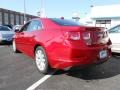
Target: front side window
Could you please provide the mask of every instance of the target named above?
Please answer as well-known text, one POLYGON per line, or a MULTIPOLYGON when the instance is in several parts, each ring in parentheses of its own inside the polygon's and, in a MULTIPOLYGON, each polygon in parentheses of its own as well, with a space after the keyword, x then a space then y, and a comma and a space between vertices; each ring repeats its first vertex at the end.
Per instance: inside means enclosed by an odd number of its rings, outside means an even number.
POLYGON ((118 26, 117 26, 109 30, 109 33, 120 33, 120 25, 118 26))
POLYGON ((51 20, 57 24, 61 25, 62 26, 78 26, 83 25, 79 23, 71 20, 63 19, 55 18, 51 18, 51 20))
POLYGON ((27 31, 28 27, 30 23, 29 21, 28 23, 27 23, 21 28, 20 32, 27 31))
POLYGON ((42 25, 40 21, 36 20, 32 20, 34 21, 30 21, 23 26, 20 31, 20 32, 25 31, 29 32, 32 31, 38 30, 42 29, 42 25))
POLYGON ((30 23, 28 28, 27 31, 33 31, 42 29, 42 25, 40 21, 36 20, 32 20, 34 21, 30 21, 32 22, 30 23))

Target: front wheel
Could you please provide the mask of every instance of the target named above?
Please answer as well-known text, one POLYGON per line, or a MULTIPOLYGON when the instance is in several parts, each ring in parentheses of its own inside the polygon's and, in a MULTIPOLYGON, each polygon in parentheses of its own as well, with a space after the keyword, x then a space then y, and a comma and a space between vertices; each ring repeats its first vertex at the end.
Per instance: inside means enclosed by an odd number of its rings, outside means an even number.
POLYGON ((47 57, 45 52, 43 48, 39 46, 39 48, 38 46, 35 52, 35 59, 36 65, 38 69, 41 73, 46 74, 49 72, 50 68, 49 66, 47 57))

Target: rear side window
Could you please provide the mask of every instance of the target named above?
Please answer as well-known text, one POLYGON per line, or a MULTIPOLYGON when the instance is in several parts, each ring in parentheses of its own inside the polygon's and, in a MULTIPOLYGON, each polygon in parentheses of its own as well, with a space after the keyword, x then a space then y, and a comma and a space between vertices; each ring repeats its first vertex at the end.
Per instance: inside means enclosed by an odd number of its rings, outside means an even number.
POLYGON ((0 31, 10 31, 10 29, 6 26, 0 26, 0 31))
POLYGON ((63 19, 55 18, 51 18, 51 20, 57 24, 61 25, 62 26, 78 26, 83 25, 78 22, 76 22, 72 20, 63 19))

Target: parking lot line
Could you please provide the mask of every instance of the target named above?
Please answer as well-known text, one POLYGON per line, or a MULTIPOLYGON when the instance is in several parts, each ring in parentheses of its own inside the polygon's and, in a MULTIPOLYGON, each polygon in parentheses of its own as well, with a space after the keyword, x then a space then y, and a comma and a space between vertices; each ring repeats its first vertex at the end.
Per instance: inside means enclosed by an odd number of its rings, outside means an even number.
POLYGON ((6 46, 0 46, 0 48, 4 47, 6 46))
POLYGON ((53 75, 56 71, 53 72, 49 74, 51 75, 46 75, 42 78, 29 87, 25 90, 34 90, 40 85, 43 83, 53 75))

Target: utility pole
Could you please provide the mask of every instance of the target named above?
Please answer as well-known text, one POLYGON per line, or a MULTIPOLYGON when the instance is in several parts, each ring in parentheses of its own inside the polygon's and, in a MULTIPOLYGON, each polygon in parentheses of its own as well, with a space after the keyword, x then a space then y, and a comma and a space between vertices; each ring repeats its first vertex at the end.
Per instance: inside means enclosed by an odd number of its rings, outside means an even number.
POLYGON ((24 25, 26 22, 26 0, 24 0, 24 25))
POLYGON ((40 13, 40 17, 45 17, 45 11, 44 4, 44 0, 41 0, 41 5, 39 15, 40 13))

